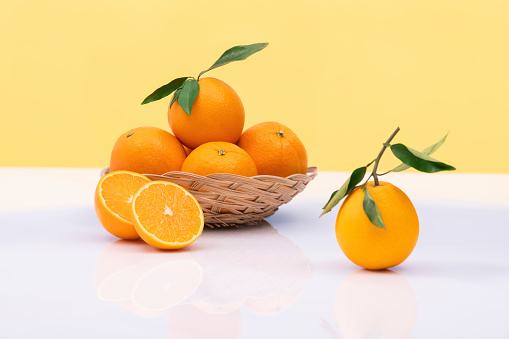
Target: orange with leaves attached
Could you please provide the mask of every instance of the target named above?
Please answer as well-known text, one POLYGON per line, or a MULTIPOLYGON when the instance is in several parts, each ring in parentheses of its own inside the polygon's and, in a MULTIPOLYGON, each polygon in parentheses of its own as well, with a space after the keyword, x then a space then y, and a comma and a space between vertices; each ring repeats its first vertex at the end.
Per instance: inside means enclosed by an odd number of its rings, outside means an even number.
MULTIPOLYGON (((179 104, 177 99, 168 110, 168 120, 172 131, 179 140, 188 148, 193 149, 207 142, 220 141, 235 143, 238 141, 244 127, 245 117, 245 113, 243 105, 239 96, 229 85, 222 81, 214 78, 203 78, 199 80, 199 93, 192 106, 190 116, 185 112, 179 104)), ((171 96, 172 100, 175 93, 171 96)))
POLYGON ((327 213, 345 197, 347 197, 340 209, 336 221, 336 233, 338 242, 345 255, 354 263, 365 268, 375 270, 388 268, 401 264, 410 254, 416 245, 419 233, 419 223, 416 211, 409 198, 398 188, 387 182, 379 182, 379 176, 392 172, 399 172, 412 167, 422 172, 428 173, 455 170, 453 166, 441 162, 429 156, 443 144, 447 135, 438 142, 419 152, 400 143, 392 144, 392 141, 401 128, 397 127, 384 144, 377 157, 367 165, 355 169, 344 184, 333 193, 323 208, 323 214, 327 213), (382 175, 377 172, 379 161, 387 148, 403 163, 382 175), (366 175, 367 169, 374 164, 369 178, 373 177, 374 182, 366 182, 358 186, 366 175))
POLYGON ((369 220, 363 209, 364 192, 361 187, 354 189, 343 203, 338 213, 336 221, 336 234, 338 243, 345 254, 352 262, 367 269, 376 270, 392 267, 400 264, 411 254, 417 242, 419 233, 419 222, 417 213, 412 203, 405 193, 395 186, 387 182, 380 181, 378 186, 374 186, 374 182, 368 182, 366 187, 379 208, 386 229, 377 227, 369 220))

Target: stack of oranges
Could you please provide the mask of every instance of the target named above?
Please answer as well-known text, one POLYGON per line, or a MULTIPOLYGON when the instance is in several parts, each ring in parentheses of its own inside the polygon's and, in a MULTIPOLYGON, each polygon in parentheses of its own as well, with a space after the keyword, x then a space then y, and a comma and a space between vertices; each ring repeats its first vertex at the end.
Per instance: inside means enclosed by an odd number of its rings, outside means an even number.
POLYGON ((199 92, 192 105, 191 114, 187 114, 176 100, 172 100, 168 112, 168 120, 172 133, 156 127, 141 127, 130 130, 120 136, 114 145, 110 160, 110 173, 103 177, 97 186, 95 198, 96 213, 103 227, 113 235, 126 239, 140 238, 157 248, 172 249, 187 246, 200 236, 204 225, 203 212, 195 198, 183 188, 175 184, 162 181, 151 181, 142 174, 162 174, 173 171, 181 171, 205 176, 214 173, 228 173, 249 177, 257 175, 271 175, 284 177, 294 174, 307 172, 307 154, 304 145, 292 130, 278 122, 262 122, 243 131, 245 122, 245 111, 240 97, 227 83, 214 78, 199 79, 199 92))
POLYGON ((190 115, 186 114, 176 100, 168 110, 168 121, 174 135, 161 129, 153 127, 142 127, 131 130, 121 135, 115 144, 111 155, 110 170, 127 170, 139 173, 158 174, 174 171, 180 171, 204 175, 215 173, 231 173, 250 177, 259 174, 285 177, 292 174, 300 173, 305 174, 307 170, 307 153, 303 144, 294 132, 282 124, 275 122, 264 122, 243 131, 245 120, 245 111, 240 97, 227 83, 214 78, 199 79, 200 91, 193 105, 190 115))

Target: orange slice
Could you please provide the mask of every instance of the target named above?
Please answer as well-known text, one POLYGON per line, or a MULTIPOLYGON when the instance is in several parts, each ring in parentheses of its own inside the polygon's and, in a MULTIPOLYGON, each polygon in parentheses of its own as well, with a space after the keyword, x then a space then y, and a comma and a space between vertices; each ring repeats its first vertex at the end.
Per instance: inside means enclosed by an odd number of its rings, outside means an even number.
POLYGON ((176 249, 184 247, 192 243, 201 235, 204 225, 204 217, 202 209, 196 199, 186 190, 180 186, 167 181, 153 181, 144 185, 134 196, 131 208, 132 218, 133 223, 136 230, 142 239, 149 244, 160 249, 176 249))
POLYGON ((146 177, 137 173, 122 170, 112 172, 102 177, 97 186, 95 194, 95 209, 97 217, 104 228, 113 235, 125 239, 136 239, 140 238, 135 229, 131 221, 130 208, 133 197, 139 188, 151 181, 146 177))

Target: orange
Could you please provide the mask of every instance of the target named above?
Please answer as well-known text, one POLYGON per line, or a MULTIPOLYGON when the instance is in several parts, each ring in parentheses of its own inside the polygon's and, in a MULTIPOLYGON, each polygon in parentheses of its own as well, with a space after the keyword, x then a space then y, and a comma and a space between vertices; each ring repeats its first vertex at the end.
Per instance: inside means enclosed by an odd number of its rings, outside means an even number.
POLYGON ((296 134, 289 128, 277 122, 265 122, 251 127, 244 132, 237 144, 251 156, 257 167, 259 175, 271 175, 285 177, 297 173, 306 174, 308 163, 306 150, 303 144, 296 134))
POLYGON ((389 183, 381 181, 379 186, 375 187, 373 182, 368 182, 367 187, 379 209, 386 229, 376 227, 370 222, 363 209, 364 190, 357 187, 346 199, 339 210, 336 221, 336 234, 338 243, 345 254, 352 262, 367 269, 376 270, 392 267, 400 264, 411 254, 417 242, 419 233, 419 220, 415 209, 412 203, 405 193, 395 186, 389 183))
POLYGON ((127 170, 139 173, 148 174, 162 174, 172 171, 180 171, 181 166, 186 156, 186 153, 181 143, 170 133, 164 130, 154 127, 140 127, 131 130, 121 135, 116 142, 113 148, 110 161, 110 171, 127 170))
POLYGON ((257 174, 257 168, 252 158, 243 150, 239 147, 233 144, 225 142, 210 142, 200 146, 191 152, 182 165, 182 171, 202 175, 204 176, 215 173, 227 173, 240 175, 249 177, 257 174))
POLYGON ((178 103, 177 99, 168 111, 168 118, 171 129, 177 138, 186 146, 193 149, 205 143, 215 141, 221 141, 233 143, 237 142, 244 128, 245 116, 244 108, 240 98, 236 92, 228 85, 222 81, 214 78, 204 78, 199 80, 200 89, 197 97, 193 104, 190 116, 185 113, 178 103))
POLYGON ((141 187, 134 196, 131 208, 131 214, 134 226, 141 238, 147 243, 155 247, 162 249, 176 249, 184 247, 192 243, 201 235, 204 225, 204 217, 203 212, 198 202, 190 193, 180 186, 167 181, 152 181, 141 187))
POLYGON ((95 209, 97 217, 104 228, 113 235, 125 239, 138 239, 139 237, 131 221, 130 212, 130 206, 135 192, 146 183, 151 182, 148 178, 140 174, 127 171, 116 171, 105 175, 100 179, 95 192, 95 209))

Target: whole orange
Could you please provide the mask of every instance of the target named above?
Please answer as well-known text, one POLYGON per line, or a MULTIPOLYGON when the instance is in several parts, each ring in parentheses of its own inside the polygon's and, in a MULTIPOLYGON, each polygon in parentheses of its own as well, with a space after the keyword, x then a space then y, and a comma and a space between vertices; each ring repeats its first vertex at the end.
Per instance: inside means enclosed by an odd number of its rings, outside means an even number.
POLYGON ((363 209, 364 189, 356 188, 344 201, 338 213, 336 221, 336 234, 338 243, 345 254, 352 262, 367 269, 376 270, 392 267, 400 264, 411 254, 417 242, 419 233, 419 220, 415 209, 412 203, 405 193, 390 183, 381 181, 377 187, 373 182, 368 182, 367 187, 379 209, 386 229, 380 228, 371 223, 363 209))
POLYGON ((182 165, 182 171, 201 175, 205 176, 209 174, 218 173, 226 173, 242 175, 248 177, 257 175, 257 168, 252 158, 243 150, 234 144, 225 142, 210 142, 202 145, 192 151, 182 165))
POLYGON ((204 78, 199 80, 200 91, 191 108, 191 114, 187 115, 176 100, 168 110, 168 119, 172 131, 179 140, 187 147, 193 149, 207 142, 220 141, 235 143, 238 141, 244 127, 245 117, 245 113, 243 105, 239 96, 229 85, 220 80, 213 78, 204 78))
POLYGON ((162 174, 172 171, 180 171, 182 164, 186 157, 186 153, 181 143, 170 133, 164 130, 154 127, 140 127, 131 130, 121 135, 114 145, 110 160, 110 171, 121 170, 127 170, 144 174, 162 174))
POLYGON ((285 177, 297 173, 306 174, 308 164, 307 153, 303 144, 296 134, 289 128, 282 124, 275 122, 264 122, 251 127, 242 134, 237 144, 251 156, 257 167, 259 175, 271 175, 285 177))

